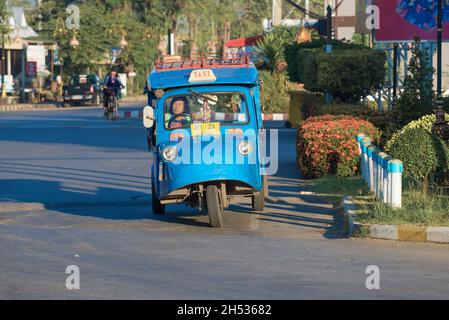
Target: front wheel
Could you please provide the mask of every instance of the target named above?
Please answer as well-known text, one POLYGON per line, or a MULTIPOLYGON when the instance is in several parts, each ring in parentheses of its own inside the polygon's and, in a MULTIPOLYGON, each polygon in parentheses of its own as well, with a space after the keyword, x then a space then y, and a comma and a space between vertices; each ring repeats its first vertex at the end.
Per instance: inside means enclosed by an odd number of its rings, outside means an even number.
POLYGON ((152 182, 151 187, 152 187, 151 191, 152 197, 152 210, 154 214, 164 214, 165 212, 165 205, 161 204, 160 200, 157 198, 155 189, 155 185, 153 181, 152 182))
POLYGON ((222 209, 220 202, 220 198, 219 191, 218 187, 214 185, 209 185, 206 190, 206 204, 207 210, 209 217, 210 223, 212 227, 223 227, 224 223, 223 224, 222 209))

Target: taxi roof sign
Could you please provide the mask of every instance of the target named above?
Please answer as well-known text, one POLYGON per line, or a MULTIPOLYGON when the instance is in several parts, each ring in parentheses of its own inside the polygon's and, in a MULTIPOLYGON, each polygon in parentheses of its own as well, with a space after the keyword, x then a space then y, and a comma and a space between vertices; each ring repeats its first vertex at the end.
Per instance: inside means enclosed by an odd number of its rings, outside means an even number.
POLYGON ((193 70, 190 75, 188 82, 192 83, 197 82, 209 82, 207 81, 213 82, 217 80, 217 79, 212 69, 196 69, 198 70, 193 70))

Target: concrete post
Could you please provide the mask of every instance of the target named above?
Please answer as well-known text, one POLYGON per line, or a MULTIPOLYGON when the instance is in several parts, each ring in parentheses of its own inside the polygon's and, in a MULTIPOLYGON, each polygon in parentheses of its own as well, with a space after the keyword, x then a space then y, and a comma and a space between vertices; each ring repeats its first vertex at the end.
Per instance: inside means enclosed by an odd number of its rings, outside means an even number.
POLYGON ((399 160, 391 160, 390 162, 391 180, 391 198, 390 202, 393 209, 396 209, 401 208, 402 204, 402 183, 403 163, 399 160))
POLYGON ((391 159, 392 161, 392 157, 387 155, 383 160, 382 164, 383 168, 383 190, 382 199, 385 204, 389 203, 390 196, 390 192, 389 175, 389 163, 391 159))
POLYGON ((386 156, 388 155, 383 152, 379 152, 377 160, 378 160, 377 165, 378 163, 378 173, 377 175, 378 187, 376 196, 378 200, 382 201, 384 185, 383 179, 384 177, 384 169, 383 162, 386 156))
POLYGON ((361 153, 361 146, 362 140, 366 137, 365 134, 359 133, 361 134, 359 134, 356 136, 356 140, 358 144, 358 149, 360 155, 361 153))
POLYGON ((371 143, 371 139, 367 137, 366 137, 362 139, 362 146, 361 144, 362 150, 362 175, 364 179, 368 184, 369 181, 369 167, 368 162, 367 149, 368 147, 371 143))
POLYGON ((378 187, 378 154, 380 151, 376 149, 377 150, 374 150, 372 155, 373 167, 373 190, 376 197, 377 199, 378 187))
POLYGON ((369 181, 370 191, 374 191, 374 165, 372 155, 373 157, 373 153, 376 149, 377 148, 373 145, 371 145, 367 148, 368 164, 369 169, 368 171, 368 175, 369 181))

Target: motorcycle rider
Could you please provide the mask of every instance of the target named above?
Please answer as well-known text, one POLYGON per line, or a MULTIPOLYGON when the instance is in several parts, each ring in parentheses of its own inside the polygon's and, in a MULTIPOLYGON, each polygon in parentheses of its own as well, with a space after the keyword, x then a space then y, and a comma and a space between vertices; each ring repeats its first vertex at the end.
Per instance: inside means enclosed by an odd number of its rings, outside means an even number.
POLYGON ((104 80, 103 85, 105 87, 104 92, 103 107, 104 105, 104 113, 106 116, 110 95, 110 90, 114 91, 115 95, 119 100, 121 96, 120 94, 122 88, 125 88, 116 70, 112 69, 110 73, 106 76, 104 80))

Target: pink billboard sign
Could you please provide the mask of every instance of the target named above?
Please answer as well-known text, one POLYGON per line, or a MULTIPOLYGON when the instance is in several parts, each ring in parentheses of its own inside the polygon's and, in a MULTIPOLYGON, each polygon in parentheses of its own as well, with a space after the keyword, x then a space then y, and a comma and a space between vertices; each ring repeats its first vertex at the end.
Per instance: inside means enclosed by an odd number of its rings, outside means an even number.
MULTIPOLYGON (((437 37, 437 1, 421 0, 377 0, 375 3, 379 9, 380 19, 380 29, 375 31, 376 41, 387 41, 392 42, 413 41, 415 37, 419 37, 422 41, 436 41, 437 37)), ((443 0, 443 41, 449 41, 449 0, 443 0)))

